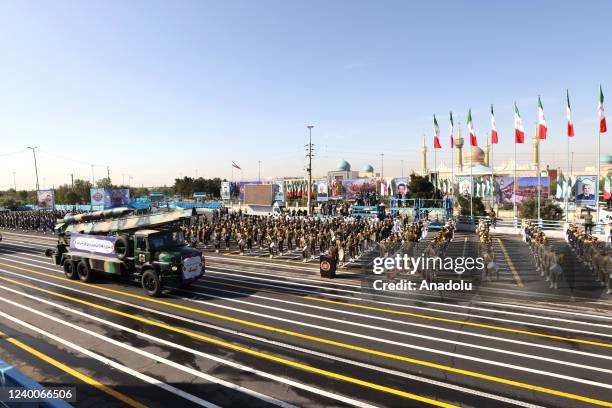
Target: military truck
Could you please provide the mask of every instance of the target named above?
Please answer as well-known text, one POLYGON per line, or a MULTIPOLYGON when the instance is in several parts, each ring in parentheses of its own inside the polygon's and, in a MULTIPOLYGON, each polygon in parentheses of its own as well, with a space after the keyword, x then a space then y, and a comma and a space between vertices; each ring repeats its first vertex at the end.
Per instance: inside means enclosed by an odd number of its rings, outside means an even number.
POLYGON ((181 223, 191 218, 191 211, 179 210, 137 215, 127 208, 114 209, 74 215, 68 215, 57 223, 58 244, 54 249, 47 249, 46 254, 57 265, 62 266, 66 277, 71 280, 92 281, 96 272, 120 276, 139 283, 149 296, 159 296, 165 285, 188 285, 202 276, 204 272, 204 260, 202 252, 187 245, 180 227, 181 223))

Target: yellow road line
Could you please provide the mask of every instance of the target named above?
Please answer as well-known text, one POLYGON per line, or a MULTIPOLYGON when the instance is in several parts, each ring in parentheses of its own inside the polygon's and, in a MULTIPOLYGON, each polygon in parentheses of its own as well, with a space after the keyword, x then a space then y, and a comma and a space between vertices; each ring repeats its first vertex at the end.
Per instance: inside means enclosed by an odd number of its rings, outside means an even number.
MULTIPOLYGON (((76 281, 71 282, 85 286, 104 290, 155 303, 163 304, 172 307, 200 314, 209 316, 295 337, 378 356, 446 371, 544 393, 607 407, 612 407, 612 402, 605 401, 521 382, 444 365, 385 352, 291 331, 227 316, 168 302, 158 299, 146 297, 76 281)), ((440 402, 409 393, 335 373, 260 352, 205 336, 186 330, 182 329, 103 306, 8 278, 0 276, 0 279, 39 291, 87 305, 95 308, 179 333, 205 341, 298 368, 385 392, 421 401, 425 398, 429 404, 440 406, 447 406, 440 402)), ((43 275, 43 273, 32 271, 43 275)))
POLYGON ((501 239, 497 238, 507 264, 514 277, 517 286, 520 287, 524 287, 519 274, 510 257, 501 239))
POLYGON ((29 346, 14 338, 8 336, 8 335, 0 331, 0 338, 5 340, 48 363, 82 381, 98 389, 132 407, 137 408, 147 408, 147 406, 113 389, 78 371, 29 346))
POLYGON ((255 289, 264 292, 289 296, 304 299, 350 307, 387 313, 414 317, 431 320, 489 329, 507 332, 527 335, 579 343, 602 347, 612 348, 612 344, 572 338, 541 333, 518 329, 509 328, 505 327, 458 320, 408 312, 371 306, 357 304, 336 300, 306 295, 302 295, 283 292, 251 286, 225 283, 214 281, 214 284, 251 290, 255 289))
POLYGON ((329 371, 261 352, 193 332, 120 311, 115 309, 69 296, 1 276, 0 279, 38 291, 69 300, 124 317, 171 331, 189 336, 209 343, 239 351, 307 371, 370 388, 380 391, 411 399, 430 404, 435 406, 447 408, 459 408, 458 406, 446 403, 418 395, 377 384, 329 371))

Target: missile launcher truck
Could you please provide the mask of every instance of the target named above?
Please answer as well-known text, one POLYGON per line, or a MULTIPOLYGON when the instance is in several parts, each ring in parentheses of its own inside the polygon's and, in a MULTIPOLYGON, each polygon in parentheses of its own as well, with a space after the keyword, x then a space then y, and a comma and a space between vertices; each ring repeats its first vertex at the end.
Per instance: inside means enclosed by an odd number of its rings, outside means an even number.
POLYGON ((203 275, 205 263, 202 252, 187 245, 180 227, 181 223, 192 218, 191 210, 182 210, 168 211, 139 215, 129 208, 116 208, 100 211, 73 215, 69 214, 57 222, 55 229, 58 235, 58 241, 55 248, 47 249, 45 254, 53 260, 54 264, 62 266, 67 279, 91 282, 95 273, 118 275, 138 283, 149 296, 159 296, 165 285, 181 286, 190 284, 203 275))

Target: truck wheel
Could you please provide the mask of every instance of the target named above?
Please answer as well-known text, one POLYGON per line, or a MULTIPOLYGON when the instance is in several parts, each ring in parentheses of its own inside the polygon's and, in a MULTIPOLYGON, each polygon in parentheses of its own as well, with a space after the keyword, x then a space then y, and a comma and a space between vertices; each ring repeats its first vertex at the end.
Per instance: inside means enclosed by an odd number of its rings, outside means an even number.
POLYGON ((158 276, 154 271, 150 270, 146 270, 142 276, 142 286, 148 295, 152 297, 157 297, 161 294, 162 290, 162 286, 158 276))
POLYGON ((85 261, 80 261, 77 265, 76 272, 77 270, 78 277, 81 281, 86 282, 90 282, 93 280, 93 276, 92 272, 89 267, 85 261))
POLYGON ((79 278, 77 273, 76 272, 75 263, 71 261, 65 261, 63 267, 66 278, 67 278, 71 280, 75 280, 79 278))

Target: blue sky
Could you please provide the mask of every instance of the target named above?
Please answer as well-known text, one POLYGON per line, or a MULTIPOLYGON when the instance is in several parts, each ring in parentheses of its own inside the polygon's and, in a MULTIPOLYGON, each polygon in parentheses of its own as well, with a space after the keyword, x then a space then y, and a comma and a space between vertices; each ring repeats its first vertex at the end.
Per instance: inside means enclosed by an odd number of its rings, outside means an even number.
MULTIPOLYGON (((513 102, 517 100, 530 137, 537 115, 537 95, 541 95, 549 127, 549 138, 542 147, 543 162, 556 166, 566 166, 565 89, 569 87, 577 136, 573 142, 574 166, 580 168, 596 162, 597 90, 600 81, 612 107, 612 1, 574 2, 547 1, 529 2, 451 1, 421 2, 395 1, 257 1, 4 1, 0 2, 0 160, 0 188, 12 187, 14 171, 18 189, 33 188, 35 180, 31 153, 24 147, 39 145, 40 182, 45 188, 70 181, 69 173, 91 180, 91 163, 97 179, 109 166, 115 182, 132 179, 133 184, 156 185, 171 184, 175 175, 230 176, 232 159, 243 167, 243 179, 257 178, 257 161, 262 160, 262 176, 303 175, 307 124, 314 123, 313 136, 317 149, 313 173, 322 175, 343 157, 357 169, 370 162, 379 170, 381 153, 385 153, 385 175, 399 174, 402 159, 406 170, 419 167, 419 152, 423 134, 432 148, 432 113, 438 115, 444 148, 438 153, 439 161, 449 162, 448 113, 450 109, 463 124, 470 106, 480 143, 490 129, 489 106, 494 103, 501 142, 495 152, 496 161, 513 158, 513 102)), ((529 162, 529 143, 518 148, 518 161, 529 162)), ((602 152, 612 152, 611 133, 602 138, 602 152)))

